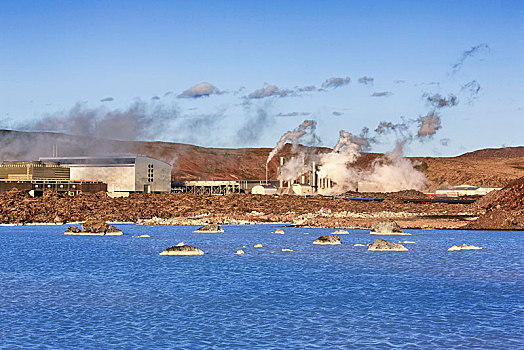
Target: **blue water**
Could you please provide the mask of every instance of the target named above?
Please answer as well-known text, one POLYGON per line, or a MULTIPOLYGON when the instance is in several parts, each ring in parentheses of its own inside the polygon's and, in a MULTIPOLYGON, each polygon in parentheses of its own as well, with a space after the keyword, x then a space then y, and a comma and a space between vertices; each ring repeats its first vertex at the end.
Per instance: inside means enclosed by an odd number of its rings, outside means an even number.
POLYGON ((63 236, 65 226, 0 227, 0 349, 86 349, 97 348, 150 349, 155 348, 172 349, 270 349, 347 348, 508 349, 524 348, 524 253, 524 232, 440 231, 409 230, 413 236, 394 236, 386 239, 416 241, 407 245, 409 252, 368 252, 365 247, 353 247, 355 243, 369 244, 377 237, 364 230, 350 230, 350 235, 341 235, 341 246, 319 246, 310 244, 316 237, 333 231, 324 229, 283 228, 286 235, 269 234, 277 225, 226 226, 224 234, 196 234, 193 227, 120 225, 126 235, 121 237, 93 237, 63 236), (181 241, 205 250, 205 256, 185 257, 158 256, 160 251, 181 241), (446 252, 448 247, 465 242, 485 247, 480 251, 446 252), (235 256, 236 250, 244 248, 246 255, 235 256), (132 238, 141 234, 150 234, 151 238, 132 238), (264 248, 252 248, 255 243, 262 243, 264 248), (281 248, 291 248, 294 252, 282 252, 281 248))

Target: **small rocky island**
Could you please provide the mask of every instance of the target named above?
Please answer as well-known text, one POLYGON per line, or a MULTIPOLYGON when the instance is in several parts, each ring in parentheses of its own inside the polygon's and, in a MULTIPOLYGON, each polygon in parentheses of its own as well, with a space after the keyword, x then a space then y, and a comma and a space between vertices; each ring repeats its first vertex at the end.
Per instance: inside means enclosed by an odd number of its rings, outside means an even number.
POLYGON ((201 227, 194 231, 196 233, 223 233, 224 231, 219 224, 208 224, 201 227))
POLYGON ((188 245, 182 244, 178 244, 178 245, 170 247, 161 252, 159 255, 168 256, 187 256, 204 255, 204 252, 200 249, 199 248, 188 245))
POLYGON ((396 222, 391 220, 386 220, 388 221, 381 221, 374 224, 372 226, 370 230, 370 234, 383 235, 411 235, 408 233, 404 233, 402 229, 396 222))
POLYGON ((408 249, 401 244, 396 243, 385 240, 378 238, 373 243, 369 245, 368 250, 373 251, 407 251, 408 249))
POLYGON ((463 243, 462 245, 458 246, 454 245, 448 249, 448 251, 452 251, 467 250, 478 250, 482 249, 482 247, 474 246, 475 245, 470 245, 463 243))
POLYGON ((116 236, 123 235, 123 232, 119 229, 115 227, 110 225, 104 221, 100 220, 88 220, 82 224, 82 228, 80 229, 76 226, 69 226, 66 230, 64 234, 67 235, 74 235, 97 236, 116 236))
POLYGON ((341 244, 340 236, 336 235, 325 235, 327 236, 322 236, 316 239, 313 243, 313 244, 324 245, 337 245, 341 244))

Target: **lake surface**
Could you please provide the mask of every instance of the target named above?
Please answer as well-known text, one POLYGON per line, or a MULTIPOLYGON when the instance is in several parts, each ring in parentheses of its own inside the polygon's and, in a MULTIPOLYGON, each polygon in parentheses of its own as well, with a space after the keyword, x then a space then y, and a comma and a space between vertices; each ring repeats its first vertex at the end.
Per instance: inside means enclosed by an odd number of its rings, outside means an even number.
POLYGON ((350 230, 350 235, 341 235, 342 246, 312 246, 313 239, 334 230, 290 228, 275 225, 225 226, 222 234, 193 234, 194 226, 156 226, 118 225, 126 235, 118 237, 63 236, 66 226, 36 226, 0 227, 0 349, 88 349, 92 348, 163 349, 291 349, 328 348, 387 349, 391 348, 462 349, 524 349, 524 232, 511 232, 407 230, 412 236, 371 236, 367 230, 350 230), (366 247, 353 247, 355 243, 369 244, 378 237, 393 241, 408 240, 417 243, 405 244, 409 252, 369 252, 366 247), (206 255, 189 257, 159 256, 160 251, 181 241, 201 248, 206 255), (484 250, 448 252, 449 246, 464 243, 482 246, 484 250), (283 228, 285 235, 270 234, 277 228, 283 228), (234 254, 239 248, 246 252, 242 257, 234 254), (132 238, 141 234, 149 234, 152 238, 132 238), (259 242, 264 248, 252 248, 259 242), (282 248, 294 249, 283 253, 282 248))

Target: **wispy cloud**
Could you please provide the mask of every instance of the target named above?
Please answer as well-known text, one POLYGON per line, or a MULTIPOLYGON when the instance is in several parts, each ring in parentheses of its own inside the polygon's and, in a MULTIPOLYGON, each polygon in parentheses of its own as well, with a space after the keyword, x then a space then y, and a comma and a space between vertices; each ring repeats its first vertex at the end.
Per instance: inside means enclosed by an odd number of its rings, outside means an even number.
POLYGON ((311 115, 311 113, 309 112, 298 112, 294 111, 296 112, 284 113, 281 112, 275 115, 277 117, 296 117, 300 116, 302 117, 311 115))
POLYGON ((247 96, 248 99, 260 99, 268 97, 285 97, 292 94, 294 92, 291 90, 278 88, 276 85, 269 85, 265 87, 258 89, 254 91, 247 96))
POLYGON ((114 98, 112 97, 107 97, 102 99, 101 98, 100 102, 109 102, 114 101, 114 98))
POLYGON ((427 93, 423 94, 423 98, 425 98, 427 103, 437 109, 456 106, 458 104, 458 100, 456 96, 452 94, 450 94, 446 97, 439 94, 432 94, 427 93))
POLYGON ((454 74, 458 72, 462 67, 464 63, 467 59, 472 57, 476 55, 478 53, 483 51, 488 52, 492 49, 485 43, 481 43, 472 47, 468 50, 464 51, 461 56, 456 63, 451 66, 452 69, 451 74, 454 74))
POLYGON ((382 92, 373 92, 375 93, 371 94, 371 97, 388 97, 393 95, 393 93, 388 91, 384 91, 382 92))
POLYGON ((373 84, 374 80, 374 78, 366 76, 364 76, 358 79, 358 81, 359 83, 367 85, 369 84, 373 84))
POLYGON ((206 82, 202 82, 186 90, 177 96, 179 98, 197 98, 206 97, 214 94, 218 94, 222 93, 218 88, 211 84, 206 82))
POLYGON ((333 77, 326 80, 322 83, 322 88, 336 88, 349 84, 351 80, 350 77, 343 78, 339 77, 333 77))

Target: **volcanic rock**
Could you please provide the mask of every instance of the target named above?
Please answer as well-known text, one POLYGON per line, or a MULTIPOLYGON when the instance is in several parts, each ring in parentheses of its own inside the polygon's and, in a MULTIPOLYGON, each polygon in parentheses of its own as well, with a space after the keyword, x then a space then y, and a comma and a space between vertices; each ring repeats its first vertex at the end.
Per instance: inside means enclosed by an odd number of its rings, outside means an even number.
POLYGON ((337 235, 325 235, 327 236, 322 236, 316 239, 313 243, 313 244, 326 245, 336 245, 341 244, 340 237, 337 235))
POLYGON ((113 226, 111 226, 104 221, 100 220, 89 220, 82 224, 82 228, 81 230, 76 226, 71 226, 67 228, 65 234, 68 235, 83 235, 106 236, 110 236, 123 235, 123 232, 119 229, 113 226))
POLYGON ((368 247, 368 250, 375 251, 406 251, 409 250, 402 245, 401 244, 395 243, 378 238, 368 247))
POLYGON ((411 235, 408 233, 404 233, 402 229, 396 222, 391 220, 386 220, 388 221, 383 221, 375 223, 371 228, 370 231, 371 234, 390 235, 411 235))
POLYGON ((209 224, 201 227, 194 231, 196 233, 220 233, 224 232, 220 225, 216 224, 209 224))
POLYGON ((171 256, 187 256, 204 255, 204 252, 198 248, 188 245, 176 245, 178 246, 173 246, 166 249, 159 254, 160 255, 171 256))
POLYGON ((448 249, 448 251, 452 251, 467 250, 479 250, 483 248, 472 245, 468 245, 464 243, 462 245, 458 246, 454 245, 448 249))
POLYGON ((66 229, 65 234, 74 234, 79 233, 81 232, 79 228, 76 226, 70 226, 66 229))

